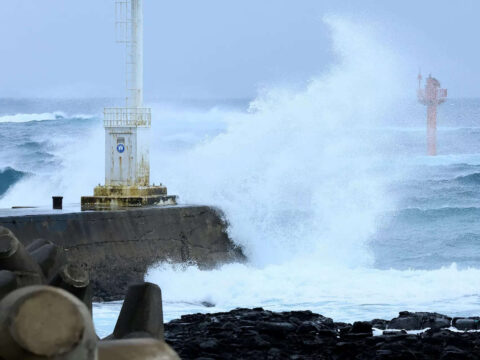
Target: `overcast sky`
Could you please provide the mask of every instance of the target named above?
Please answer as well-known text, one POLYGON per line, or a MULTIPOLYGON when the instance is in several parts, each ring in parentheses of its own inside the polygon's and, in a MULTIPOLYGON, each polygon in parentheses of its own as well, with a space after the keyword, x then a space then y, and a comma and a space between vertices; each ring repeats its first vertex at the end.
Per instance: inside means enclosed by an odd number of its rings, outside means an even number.
MULTIPOLYGON (((321 21, 325 14, 344 15, 375 24, 393 48, 407 60, 412 72, 412 87, 419 67, 437 76, 453 98, 480 96, 480 39, 480 1, 476 0, 404 0, 398 1, 374 0, 144 0, 145 54, 145 90, 147 99, 210 98, 251 98, 259 87, 271 84, 299 84, 322 72, 332 61, 328 29, 321 21)), ((122 47, 114 42, 115 36, 114 0, 0 0, 1 59, 0 97, 70 97, 123 96, 124 72, 122 47)))

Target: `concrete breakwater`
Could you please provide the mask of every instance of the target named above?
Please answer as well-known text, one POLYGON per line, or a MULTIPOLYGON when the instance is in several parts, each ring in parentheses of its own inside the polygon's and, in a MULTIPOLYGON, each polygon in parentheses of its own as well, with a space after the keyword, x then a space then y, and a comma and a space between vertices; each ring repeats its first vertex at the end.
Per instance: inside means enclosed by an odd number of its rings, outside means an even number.
POLYGON ((40 238, 50 241, 66 250, 68 261, 81 266, 90 272, 95 297, 105 300, 122 299, 130 283, 142 281, 145 273, 149 267, 159 262, 180 263, 195 263, 201 268, 209 269, 223 263, 246 260, 241 249, 235 246, 226 233, 226 223, 217 209, 205 206, 173 206, 171 207, 152 207, 115 211, 59 213, 32 215, 0 216, 0 225, 10 229, 24 245, 28 245, 36 239, 40 238))

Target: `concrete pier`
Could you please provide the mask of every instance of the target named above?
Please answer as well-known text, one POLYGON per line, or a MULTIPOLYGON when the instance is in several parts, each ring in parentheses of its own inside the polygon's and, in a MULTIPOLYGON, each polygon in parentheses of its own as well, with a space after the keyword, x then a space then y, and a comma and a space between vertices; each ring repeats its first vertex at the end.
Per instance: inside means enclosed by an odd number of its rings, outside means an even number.
POLYGON ((206 269, 225 263, 246 260, 241 249, 235 246, 226 233, 226 224, 218 210, 205 206, 161 206, 129 209, 116 211, 58 212, 51 211, 46 213, 33 208, 30 214, 26 209, 15 214, 15 210, 0 210, 0 225, 12 230, 19 240, 27 246, 39 238, 44 239, 62 247, 66 250, 69 261, 82 267, 89 271, 95 297, 105 300, 121 299, 126 292, 129 283, 143 281, 144 275, 149 267, 159 262, 180 263, 193 263, 206 269))

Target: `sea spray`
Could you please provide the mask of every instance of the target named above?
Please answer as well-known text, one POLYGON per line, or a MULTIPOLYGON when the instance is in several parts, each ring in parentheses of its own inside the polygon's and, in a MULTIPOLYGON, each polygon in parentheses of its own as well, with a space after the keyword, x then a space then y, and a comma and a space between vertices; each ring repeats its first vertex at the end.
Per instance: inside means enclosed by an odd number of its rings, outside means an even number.
POLYGON ((181 271, 177 268, 165 265, 151 271, 146 279, 162 285, 166 312, 174 312, 178 315, 194 311, 222 311, 240 307, 261 307, 279 311, 308 309, 342 321, 370 320, 374 318, 392 319, 402 310, 417 311, 434 311, 455 316, 477 315, 480 311, 478 292, 480 285, 480 271, 476 269, 459 270, 455 265, 435 270, 380 270, 372 268, 362 268, 352 269, 340 266, 326 267, 320 263, 293 261, 278 265, 269 265, 262 268, 239 264, 231 264, 212 271, 202 271, 195 267, 189 267, 181 271), (206 301, 216 304, 215 308, 202 309, 201 301, 206 301))
POLYGON ((350 266, 366 265, 372 263, 364 243, 375 230, 375 218, 383 211, 390 201, 384 187, 385 177, 378 169, 378 163, 382 160, 380 142, 366 130, 382 119, 399 90, 395 86, 395 56, 384 47, 371 39, 370 29, 338 18, 327 18, 338 55, 338 62, 323 75, 310 81, 304 90, 299 92, 286 89, 266 89, 250 104, 249 113, 229 116, 227 131, 204 142, 190 151, 162 161, 162 166, 153 166, 153 178, 161 178, 184 203, 209 204, 220 207, 225 213, 230 225, 230 237, 243 247, 251 262, 256 265, 279 264, 298 256, 304 260, 308 257, 323 263, 340 263, 350 266), (382 61, 375 61, 374 54, 382 61))
POLYGON ((3 142, 4 147, 0 157, 0 164, 4 163, 20 171, 28 172, 30 176, 23 178, 12 186, 0 200, 0 208, 7 208, 13 206, 50 205, 52 195, 64 195, 64 203, 79 203, 80 194, 88 194, 101 181, 104 167, 103 150, 104 137, 100 118, 93 116, 88 119, 73 118, 23 123, 4 124, 6 132, 12 134, 12 138, 3 142))
POLYGON ((340 61, 321 76, 312 79, 303 91, 296 92, 285 89, 267 89, 251 104, 249 113, 229 117, 227 130, 213 139, 209 139, 192 150, 162 162, 161 172, 157 173, 185 203, 206 203, 218 206, 224 211, 230 224, 229 232, 232 239, 243 247, 250 260, 249 264, 231 264, 212 271, 202 271, 195 267, 180 268, 162 264, 150 270, 145 279, 158 283, 162 287, 167 305, 176 315, 201 309, 192 305, 207 301, 215 303, 217 311, 240 307, 261 306, 275 310, 310 309, 341 320, 350 321, 380 317, 391 318, 401 310, 417 310, 439 311, 451 314, 474 314, 480 310, 478 300, 480 270, 469 268, 460 270, 454 265, 434 270, 381 270, 374 268, 374 260, 368 245, 379 226, 379 215, 396 208, 397 200, 389 190, 392 181, 402 180, 405 158, 395 159, 396 139, 385 135, 383 131, 370 131, 388 120, 395 107, 395 100, 403 94, 401 62, 389 48, 377 42, 375 32, 362 25, 331 16, 325 20, 331 28, 334 47, 340 61))

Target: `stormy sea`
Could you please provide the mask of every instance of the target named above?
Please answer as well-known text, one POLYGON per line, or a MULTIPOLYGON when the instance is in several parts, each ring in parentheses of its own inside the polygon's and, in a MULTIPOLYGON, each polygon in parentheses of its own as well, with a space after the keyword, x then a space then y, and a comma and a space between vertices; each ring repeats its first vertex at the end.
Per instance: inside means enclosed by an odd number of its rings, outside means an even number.
MULTIPOLYGON (((249 260, 247 264, 230 264, 211 271, 201 271, 195 266, 176 266, 161 264, 149 270, 146 280, 156 283, 162 288, 166 321, 187 313, 224 311, 239 307, 262 307, 273 310, 308 309, 340 321, 392 318, 401 310, 442 312, 451 315, 480 315, 480 134, 480 99, 449 98, 438 110, 438 157, 426 156, 426 108, 416 101, 415 72, 410 83, 398 79, 396 52, 373 40, 367 32, 360 42, 358 32, 348 24, 332 21, 333 45, 339 61, 300 85, 264 87, 255 99, 148 100, 153 114, 151 156, 152 182, 165 184, 171 194, 178 194, 180 204, 205 204, 221 208, 229 222, 229 236, 243 249, 249 260), (372 61, 372 54, 380 54, 385 61, 379 63, 372 61), (204 307, 205 301, 215 306, 204 307)), ((80 196, 91 194, 94 186, 104 181, 104 134, 101 108, 122 102, 114 99, 0 99, 0 209, 15 206, 49 206, 52 195, 62 195, 67 207, 78 208, 80 196)), ((114 325, 121 303, 94 304, 94 320, 100 336, 109 335, 114 325)))

